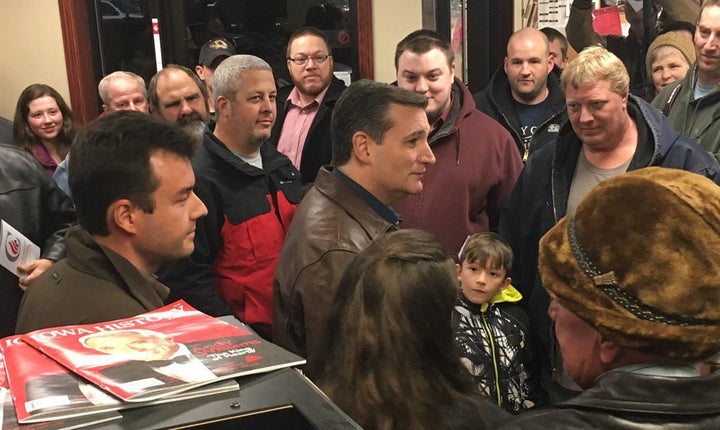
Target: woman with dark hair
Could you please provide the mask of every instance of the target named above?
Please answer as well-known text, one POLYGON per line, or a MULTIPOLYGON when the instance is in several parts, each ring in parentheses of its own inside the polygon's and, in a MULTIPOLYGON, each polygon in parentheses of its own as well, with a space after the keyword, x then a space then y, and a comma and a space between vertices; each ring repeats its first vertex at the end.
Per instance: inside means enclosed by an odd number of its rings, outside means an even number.
POLYGON ((13 135, 15 144, 33 155, 43 166, 48 173, 52 175, 60 162, 65 158, 68 152, 73 138, 76 133, 72 112, 60 94, 53 88, 44 84, 32 84, 23 90, 18 100, 13 125, 13 135))
POLYGON ((405 229, 382 236, 355 257, 342 278, 328 322, 325 350, 328 355, 328 363, 320 379, 320 385, 330 398, 362 426, 369 429, 471 429, 493 428, 508 417, 503 411, 481 398, 466 368, 461 364, 457 347, 454 343, 451 316, 457 292, 453 261, 440 241, 425 231, 405 229))

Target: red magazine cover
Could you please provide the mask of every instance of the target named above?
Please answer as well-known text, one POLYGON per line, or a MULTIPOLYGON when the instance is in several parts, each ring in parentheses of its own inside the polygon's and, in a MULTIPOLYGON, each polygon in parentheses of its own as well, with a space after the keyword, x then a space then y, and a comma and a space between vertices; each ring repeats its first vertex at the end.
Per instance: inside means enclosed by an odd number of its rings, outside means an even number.
POLYGON ((8 386, 6 371, 5 370, 4 357, 2 353, 2 349, 0 347, 0 388, 9 388, 9 384, 8 386))
POLYGON ((305 360, 263 339, 242 323, 231 324, 199 312, 182 300, 156 310, 133 317, 96 324, 67 326, 38 330, 21 336, 26 342, 79 375, 120 399, 130 402, 154 400, 220 380, 304 364, 305 360))
POLYGON ((0 348, 3 352, 3 359, 6 363, 8 383, 10 393, 9 397, 14 409, 12 415, 16 423, 35 423, 60 420, 78 422, 99 422, 120 418, 117 413, 107 413, 109 411, 169 402, 238 390, 238 384, 233 380, 225 380, 160 399, 140 403, 136 402, 132 403, 125 402, 106 393, 24 342, 20 336, 10 336, 0 340, 0 348), (98 414, 106 416, 100 421, 98 417, 87 418, 86 416, 98 414), (81 420, 72 419, 81 416, 86 417, 81 420))
MULTIPOLYGON (((70 374, 67 370, 21 340, 19 336, 12 336, 2 339, 2 380, 0 384, 0 394, 2 405, 2 429, 28 429, 32 430, 47 429, 70 429, 83 427, 121 418, 120 414, 111 410, 119 407, 105 407, 95 398, 96 405, 82 393, 86 393, 92 399, 90 392, 98 392, 102 398, 109 396, 96 388, 88 387, 84 391, 79 388, 84 382, 78 377, 70 374), (16 360, 21 360, 22 368, 19 372, 6 372, 5 369, 14 369, 16 360), (52 422, 43 422, 48 415, 55 415, 52 422), (14 392, 11 387, 16 387, 14 392)), ((118 400, 113 400, 115 404, 119 404, 118 400)))

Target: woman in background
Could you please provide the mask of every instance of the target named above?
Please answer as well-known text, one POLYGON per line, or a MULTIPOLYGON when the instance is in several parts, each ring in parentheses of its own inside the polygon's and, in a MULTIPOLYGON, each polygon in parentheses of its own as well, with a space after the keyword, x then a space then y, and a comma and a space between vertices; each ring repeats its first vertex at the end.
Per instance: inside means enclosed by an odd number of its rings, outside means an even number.
POLYGON ((52 175, 60 162, 64 159, 68 152, 72 141, 76 133, 72 112, 60 94, 53 88, 44 84, 32 84, 23 90, 18 100, 13 125, 13 135, 15 144, 32 154, 43 166, 48 173, 52 175))
POLYGON ((381 430, 392 429, 471 429, 493 428, 508 417, 500 408, 482 399, 465 367, 461 364, 458 350, 454 342, 451 317, 457 294, 454 263, 439 240, 427 232, 408 229, 390 233, 378 239, 354 259, 343 276, 328 323, 325 350, 328 355, 327 365, 319 381, 327 395, 364 428, 381 430))
POLYGON ((690 67, 695 61, 696 57, 693 42, 679 30, 675 30, 657 36, 648 49, 646 59, 646 69, 652 81, 654 93, 651 89, 650 93, 654 95, 659 93, 667 84, 684 79, 690 67))

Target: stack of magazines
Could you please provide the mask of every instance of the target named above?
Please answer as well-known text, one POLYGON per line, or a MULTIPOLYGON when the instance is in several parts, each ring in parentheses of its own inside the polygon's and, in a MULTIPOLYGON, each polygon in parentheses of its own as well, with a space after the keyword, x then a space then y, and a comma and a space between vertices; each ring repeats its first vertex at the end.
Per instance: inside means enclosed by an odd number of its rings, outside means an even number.
POLYGON ((181 300, 162 308, 133 317, 96 324, 55 327, 0 339, 3 367, 0 371, 0 397, 3 407, 0 411, 2 429, 24 428, 61 429, 76 428, 122 418, 117 410, 168 402, 239 390, 234 378, 304 364, 305 360, 263 339, 242 323, 229 323, 203 314, 181 300))

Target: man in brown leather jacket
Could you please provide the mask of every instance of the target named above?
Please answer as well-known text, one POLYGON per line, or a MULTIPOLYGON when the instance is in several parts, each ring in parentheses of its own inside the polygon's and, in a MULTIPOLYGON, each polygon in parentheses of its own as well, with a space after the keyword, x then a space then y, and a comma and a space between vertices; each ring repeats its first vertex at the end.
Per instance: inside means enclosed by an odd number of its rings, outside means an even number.
POLYGON ((708 178, 686 171, 657 167, 648 167, 608 179, 594 187, 579 206, 575 214, 564 218, 541 239, 539 265, 543 283, 552 299, 548 313, 553 320, 565 370, 584 391, 572 399, 554 406, 522 415, 501 429, 587 429, 699 429, 720 428, 720 372, 709 373, 720 345, 720 208, 707 202, 720 202, 720 188, 708 178))
POLYGON ((346 90, 336 104, 332 120, 333 165, 321 167, 314 185, 300 203, 285 240, 275 274, 274 289, 273 339, 275 343, 307 358, 306 374, 311 378, 318 376, 325 358, 318 354, 329 310, 345 269, 352 259, 374 239, 386 232, 398 228, 399 216, 389 205, 399 198, 422 191, 422 177, 435 158, 428 144, 429 125, 424 111, 427 101, 425 97, 393 86, 371 81, 357 81, 346 90))

